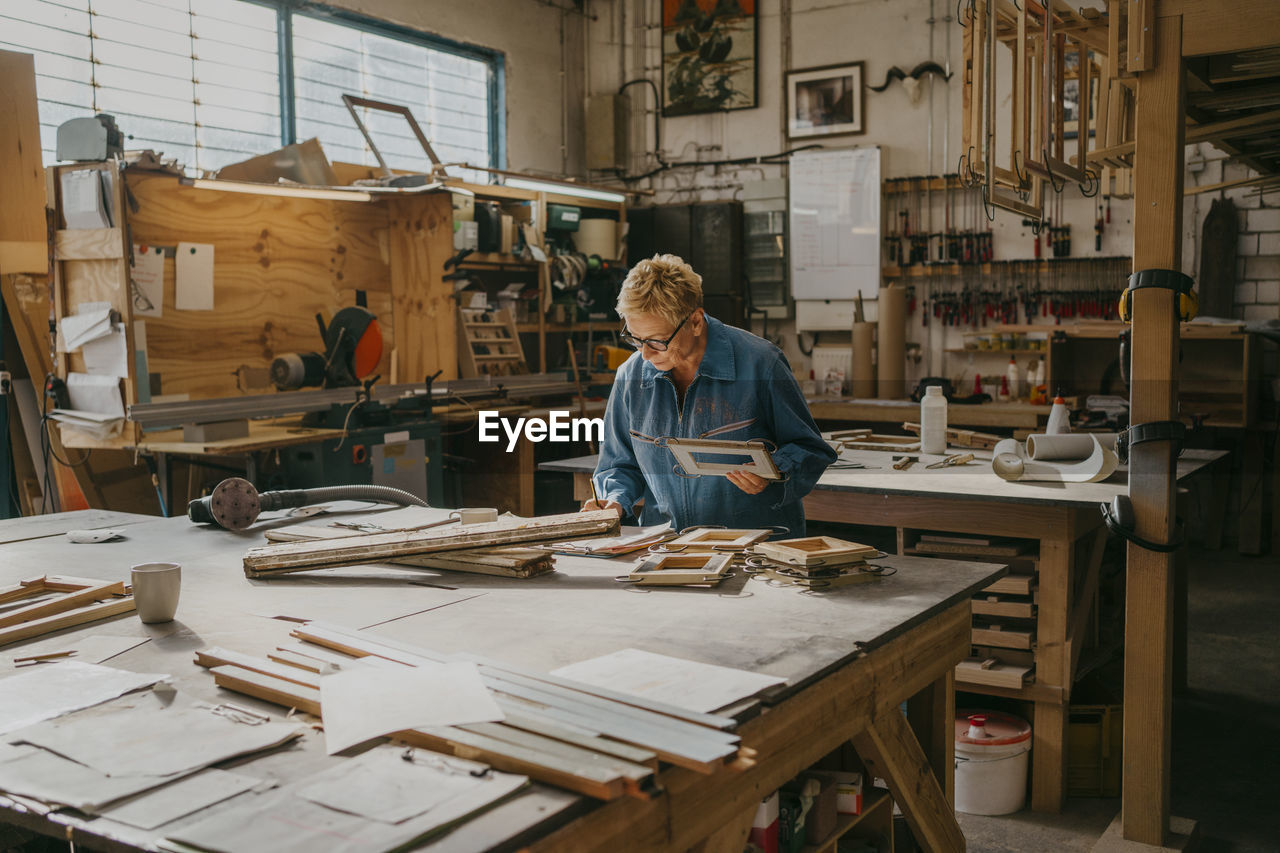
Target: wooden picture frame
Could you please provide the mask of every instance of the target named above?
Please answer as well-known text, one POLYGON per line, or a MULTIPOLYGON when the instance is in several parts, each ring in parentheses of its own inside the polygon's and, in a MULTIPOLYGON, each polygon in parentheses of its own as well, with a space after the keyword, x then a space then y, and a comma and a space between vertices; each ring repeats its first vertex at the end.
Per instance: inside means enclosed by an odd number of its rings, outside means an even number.
POLYGON ((134 602, 126 583, 58 576, 44 576, 21 581, 17 584, 0 590, 0 605, 10 605, 28 598, 57 596, 0 612, 0 646, 32 639, 56 631, 128 612, 134 609, 134 602))
POLYGON ((389 176, 394 174, 374 142, 368 129, 358 113, 357 108, 369 109, 399 115, 407 122, 412 132, 432 164, 432 171, 437 171, 442 175, 446 174, 441 162, 411 112, 407 106, 374 100, 344 93, 341 97, 351 116, 378 162, 384 175, 389 176))
POLYGON ((754 108, 758 103, 758 20, 755 0, 663 0, 661 40, 662 62, 662 114, 663 118, 754 108))
POLYGON ((671 541, 651 547, 651 553, 690 553, 739 552, 766 539, 776 531, 769 529, 738 529, 707 527, 700 527, 687 530, 671 541))
POLYGON ((833 567, 859 562, 879 556, 881 552, 873 547, 832 537, 820 535, 794 539, 759 543, 754 548, 756 553, 777 562, 798 566, 824 566, 833 567))
POLYGON ((686 439, 668 438, 665 443, 675 458, 679 468, 687 477, 714 476, 723 476, 728 473, 738 471, 752 473, 767 480, 782 480, 783 476, 777 467, 767 446, 761 440, 745 441, 721 441, 709 439, 686 439), (742 463, 733 463, 721 461, 699 461, 696 455, 737 456, 749 457, 749 461, 742 463))
POLYGON ((731 554, 701 553, 680 553, 676 554, 654 554, 632 569, 625 580, 642 585, 686 586, 714 586, 729 577, 733 559, 731 554))
POLYGON ((787 138, 792 140, 840 135, 855 135, 865 133, 865 63, 860 61, 850 63, 824 66, 787 71, 785 81, 785 99, 787 138))

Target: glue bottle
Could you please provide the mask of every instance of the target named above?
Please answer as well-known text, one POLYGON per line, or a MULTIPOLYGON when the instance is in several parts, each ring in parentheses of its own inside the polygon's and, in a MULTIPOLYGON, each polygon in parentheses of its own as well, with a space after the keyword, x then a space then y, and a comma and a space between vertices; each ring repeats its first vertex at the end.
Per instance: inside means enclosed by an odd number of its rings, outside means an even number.
POLYGON ((1055 397, 1046 427, 1046 434, 1065 434, 1070 432, 1069 412, 1062 396, 1055 397))
POLYGON ((1018 367, 1015 360, 1012 356, 1006 369, 1007 389, 1009 399, 1017 399, 1019 396, 1019 381, 1020 377, 1018 367))
POLYGON ((946 441, 947 419, 947 402, 939 385, 928 385, 921 401, 921 452, 925 454, 945 454, 947 445, 946 441))

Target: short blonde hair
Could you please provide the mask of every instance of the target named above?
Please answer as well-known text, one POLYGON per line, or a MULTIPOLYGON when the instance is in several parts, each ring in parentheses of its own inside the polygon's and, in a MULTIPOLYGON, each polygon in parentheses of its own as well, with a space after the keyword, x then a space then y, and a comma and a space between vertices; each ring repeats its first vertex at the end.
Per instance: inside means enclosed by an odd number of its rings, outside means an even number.
POLYGON ((649 259, 640 261, 631 269, 623 283, 616 305, 616 312, 625 319, 629 315, 652 313, 663 317, 674 327, 703 304, 702 279, 681 257, 669 254, 658 254, 649 259))

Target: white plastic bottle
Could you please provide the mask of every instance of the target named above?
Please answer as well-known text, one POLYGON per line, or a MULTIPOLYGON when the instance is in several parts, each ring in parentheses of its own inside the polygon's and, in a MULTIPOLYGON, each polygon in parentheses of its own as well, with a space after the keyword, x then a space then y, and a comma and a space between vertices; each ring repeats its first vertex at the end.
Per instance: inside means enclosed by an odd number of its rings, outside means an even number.
POLYGON ((1019 390, 1019 384, 1020 376, 1017 364, 1015 359, 1012 356, 1007 367, 1006 374, 1008 381, 1008 391, 1009 399, 1014 400, 1018 399, 1020 395, 1019 390))
POLYGON ((942 393, 942 388, 937 385, 929 385, 921 402, 921 452, 925 454, 945 454, 947 446, 946 438, 947 424, 947 402, 942 393))

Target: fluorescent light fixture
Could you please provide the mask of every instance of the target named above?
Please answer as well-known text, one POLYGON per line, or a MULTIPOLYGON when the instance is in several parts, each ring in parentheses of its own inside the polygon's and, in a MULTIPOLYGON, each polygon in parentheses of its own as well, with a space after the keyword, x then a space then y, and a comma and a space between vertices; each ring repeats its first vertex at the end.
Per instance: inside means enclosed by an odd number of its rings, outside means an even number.
POLYGON ((211 179, 192 179, 182 178, 181 182, 195 188, 239 193, 324 200, 368 202, 373 200, 373 194, 362 190, 347 190, 335 188, 319 188, 211 179))
POLYGON ((550 193, 616 203, 623 203, 626 199, 626 195, 619 193, 579 186, 569 183, 548 182, 511 177, 507 177, 503 180, 505 186, 533 191, 550 193))

